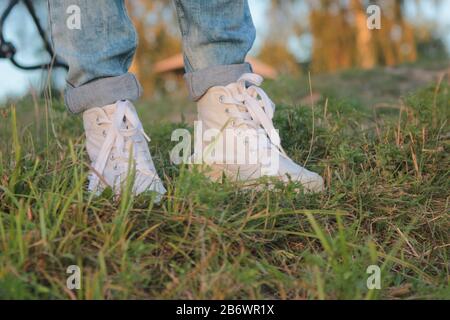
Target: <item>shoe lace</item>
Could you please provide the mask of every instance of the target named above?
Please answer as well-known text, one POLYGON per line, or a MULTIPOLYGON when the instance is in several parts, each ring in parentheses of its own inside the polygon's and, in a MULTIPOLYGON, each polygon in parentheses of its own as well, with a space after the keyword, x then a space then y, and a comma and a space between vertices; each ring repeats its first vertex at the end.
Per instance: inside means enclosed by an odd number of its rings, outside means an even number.
POLYGON ((283 155, 287 155, 281 145, 281 140, 277 130, 275 128, 272 121, 275 110, 275 105, 264 91, 264 90, 259 87, 263 81, 263 78, 259 75, 252 73, 245 73, 237 80, 238 92, 233 92, 231 96, 221 96, 221 102, 225 104, 235 105, 239 106, 238 110, 229 110, 228 112, 233 119, 235 119, 236 126, 246 125, 258 130, 263 129, 265 134, 269 139, 267 146, 268 148, 272 143, 283 155))
POLYGON ((114 147, 116 155, 110 160, 117 160, 116 165, 121 166, 117 168, 119 178, 123 173, 127 172, 131 149, 133 149, 134 160, 136 165, 136 170, 146 175, 156 177, 155 173, 148 169, 147 163, 149 159, 146 156, 145 148, 138 145, 145 141, 141 138, 141 134, 149 143, 151 140, 145 132, 137 115, 131 107, 130 101, 118 101, 116 104, 116 110, 113 116, 112 120, 103 120, 100 124, 105 123, 111 125, 107 133, 103 144, 93 166, 94 172, 91 179, 89 188, 92 190, 96 188, 100 181, 98 174, 102 175, 114 147))

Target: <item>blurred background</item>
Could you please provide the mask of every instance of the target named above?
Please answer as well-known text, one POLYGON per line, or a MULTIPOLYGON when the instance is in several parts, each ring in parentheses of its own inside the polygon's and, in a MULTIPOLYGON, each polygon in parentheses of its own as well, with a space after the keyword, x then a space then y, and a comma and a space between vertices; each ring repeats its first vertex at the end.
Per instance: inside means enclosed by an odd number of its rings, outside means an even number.
MULTIPOLYGON (((350 70, 387 70, 396 75, 407 67, 417 72, 405 72, 402 76, 416 80, 413 84, 429 81, 434 75, 421 70, 441 70, 448 67, 450 48, 450 0, 382 0, 376 1, 348 0, 248 0, 257 30, 257 40, 249 55, 250 59, 260 72, 270 79, 282 78, 286 76, 301 78, 307 76, 309 71, 315 76, 333 75, 350 70), (378 30, 368 30, 366 23, 367 18, 366 7, 371 4, 378 4, 382 10, 382 28, 378 30)), ((182 80, 182 68, 180 34, 172 0, 127 0, 127 6, 140 36, 140 44, 132 68, 144 86, 145 92, 143 101, 150 98, 154 100, 171 93, 186 96, 186 92, 182 80)), ((60 91, 64 85, 64 69, 53 70, 50 78, 45 71, 23 71, 14 67, 7 59, 0 59, 0 103, 21 98, 31 91, 38 92, 44 88, 49 78, 55 91, 60 91)), ((17 47, 17 60, 27 64, 44 62, 49 60, 29 15, 22 4, 15 8, 5 23, 4 36, 17 47)), ((46 0, 34 0, 34 4, 43 26, 47 27, 46 0)), ((9 0, 0 0, 0 13, 4 10, 9 0)))

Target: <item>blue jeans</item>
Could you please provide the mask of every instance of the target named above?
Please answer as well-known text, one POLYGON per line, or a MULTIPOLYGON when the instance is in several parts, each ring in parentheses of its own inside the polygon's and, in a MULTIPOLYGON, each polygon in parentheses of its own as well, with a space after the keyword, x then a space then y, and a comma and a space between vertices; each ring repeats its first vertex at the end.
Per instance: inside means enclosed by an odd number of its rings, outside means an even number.
MULTIPOLYGON (((137 46, 137 36, 136 31, 127 13, 123 0, 48 0, 52 39, 56 54, 69 65, 65 98, 66 105, 71 112, 78 113, 94 107, 101 107, 125 99, 133 101, 139 98, 142 89, 135 76, 128 72, 137 46), (68 22, 79 10, 80 29, 68 22)), ((255 31, 247 0, 174 0, 182 36, 186 72, 185 77, 191 97, 196 101, 203 96, 209 88, 234 82, 244 73, 251 72, 251 66, 244 60, 254 41, 255 31)))

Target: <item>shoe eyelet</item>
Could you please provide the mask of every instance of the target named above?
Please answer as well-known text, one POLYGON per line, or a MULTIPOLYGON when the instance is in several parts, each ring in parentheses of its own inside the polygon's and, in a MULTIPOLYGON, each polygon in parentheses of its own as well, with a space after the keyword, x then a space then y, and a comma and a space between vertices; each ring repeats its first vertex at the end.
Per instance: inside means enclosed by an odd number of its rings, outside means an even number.
POLYGON ((115 159, 114 154, 111 154, 110 159, 112 161, 116 160, 115 159))
POLYGON ((222 95, 220 96, 219 97, 219 102, 223 104, 224 102, 225 97, 222 95))
POLYGON ((114 170, 118 170, 118 165, 116 164, 114 164, 113 168, 114 170))
POLYGON ((100 119, 97 115, 96 119, 96 123, 99 124, 100 123, 100 119))
POLYGON ((106 137, 107 135, 106 130, 103 130, 102 133, 103 137, 106 137))
POLYGON ((225 111, 227 114, 231 112, 230 111, 227 107, 225 110, 225 111))

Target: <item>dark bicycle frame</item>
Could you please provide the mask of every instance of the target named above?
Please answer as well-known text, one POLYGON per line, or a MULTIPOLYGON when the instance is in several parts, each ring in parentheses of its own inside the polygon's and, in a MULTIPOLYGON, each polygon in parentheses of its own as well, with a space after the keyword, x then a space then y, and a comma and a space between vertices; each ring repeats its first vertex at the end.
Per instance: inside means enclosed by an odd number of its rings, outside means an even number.
POLYGON ((0 16, 0 58, 5 58, 10 60, 12 64, 21 69, 26 70, 51 69, 57 67, 68 69, 68 66, 64 63, 58 60, 44 29, 41 25, 38 18, 34 7, 31 0, 10 0, 10 1, 6 8, 0 16), (4 24, 14 7, 21 2, 24 4, 28 12, 31 16, 38 32, 43 41, 45 49, 49 54, 51 58, 51 62, 42 64, 32 65, 24 65, 20 63, 15 59, 16 49, 14 45, 10 42, 5 40, 3 32, 4 30, 4 24))

